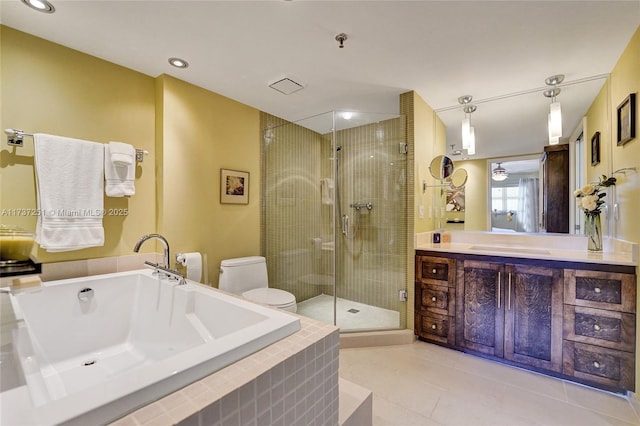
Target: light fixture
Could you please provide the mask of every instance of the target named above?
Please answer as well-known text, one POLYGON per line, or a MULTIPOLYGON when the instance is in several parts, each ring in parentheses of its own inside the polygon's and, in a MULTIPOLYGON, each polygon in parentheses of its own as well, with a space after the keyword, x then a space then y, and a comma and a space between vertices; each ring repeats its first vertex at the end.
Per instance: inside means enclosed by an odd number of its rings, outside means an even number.
POLYGON ((186 61, 180 58, 174 57, 168 59, 168 62, 173 66, 177 68, 181 68, 183 69, 188 67, 189 63, 186 61))
POLYGON ((497 181, 503 181, 507 179, 508 177, 508 173, 505 168, 501 167, 501 162, 497 162, 498 166, 492 171, 492 180, 497 181))
POLYGON ((46 0, 21 0, 24 4, 38 11, 45 13, 55 13, 55 7, 51 3, 46 0))
POLYGON ((340 115, 342 115, 342 118, 346 120, 350 120, 353 116, 354 115, 350 112, 344 112, 340 115))
POLYGON ((463 149, 466 149, 468 155, 475 155, 475 133, 474 129, 471 125, 470 120, 470 114, 476 111, 477 107, 474 105, 469 104, 473 99, 471 95, 465 95, 458 98, 458 103, 464 106, 465 117, 462 121, 461 129, 462 145, 463 149))
POLYGON ((564 75, 560 74, 548 77, 545 82, 548 86, 552 86, 551 88, 543 92, 544 96, 551 99, 550 111, 548 115, 549 144, 553 145, 559 143, 559 139, 562 135, 562 124, 561 103, 556 101, 556 97, 560 94, 561 90, 557 85, 561 83, 564 79, 564 75))

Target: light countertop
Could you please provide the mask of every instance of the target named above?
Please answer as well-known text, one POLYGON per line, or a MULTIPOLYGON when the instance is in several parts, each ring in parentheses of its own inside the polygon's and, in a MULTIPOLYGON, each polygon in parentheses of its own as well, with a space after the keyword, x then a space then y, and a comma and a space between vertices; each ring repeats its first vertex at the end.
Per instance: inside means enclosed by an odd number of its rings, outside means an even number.
POLYGON ((620 240, 607 238, 603 240, 604 250, 600 252, 588 252, 587 247, 586 236, 572 235, 546 234, 527 234, 463 231, 446 231, 447 236, 441 238, 444 242, 437 244, 432 243, 432 232, 419 233, 415 235, 415 249, 441 252, 536 259, 547 260, 631 266, 638 266, 638 244, 620 240))

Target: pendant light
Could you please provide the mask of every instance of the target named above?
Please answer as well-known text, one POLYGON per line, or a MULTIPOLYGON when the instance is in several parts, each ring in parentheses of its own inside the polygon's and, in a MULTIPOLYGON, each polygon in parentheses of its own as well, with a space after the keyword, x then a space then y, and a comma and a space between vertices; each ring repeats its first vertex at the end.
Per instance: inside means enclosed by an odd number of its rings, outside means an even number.
POLYGON ((548 115, 548 122, 549 144, 554 145, 559 143, 559 139, 562 135, 562 123, 561 104, 556 99, 561 90, 557 85, 561 83, 564 79, 564 75, 560 74, 558 75, 550 76, 544 81, 548 86, 552 86, 551 88, 543 92, 544 96, 551 99, 550 111, 548 115))
POLYGON ((471 95, 465 95, 458 98, 459 104, 463 105, 465 114, 463 121, 462 119, 461 131, 462 147, 467 150, 467 155, 475 155, 475 131, 470 122, 470 114, 474 112, 478 108, 474 105, 471 105, 472 97, 471 95))
POLYGON ((501 162, 496 163, 498 164, 496 168, 492 170, 492 180, 497 181, 503 181, 507 179, 508 177, 508 173, 505 168, 501 167, 501 162))

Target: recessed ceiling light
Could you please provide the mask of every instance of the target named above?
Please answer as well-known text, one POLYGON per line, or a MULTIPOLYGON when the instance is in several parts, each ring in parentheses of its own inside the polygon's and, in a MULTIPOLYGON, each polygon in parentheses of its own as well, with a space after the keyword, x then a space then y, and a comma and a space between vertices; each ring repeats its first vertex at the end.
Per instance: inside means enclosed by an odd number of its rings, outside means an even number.
POLYGON ((168 62, 173 66, 179 68, 186 68, 189 66, 188 62, 182 59, 174 57, 170 58, 169 58, 168 62))
POLYGON ((21 0, 24 4, 38 11, 45 13, 55 13, 55 7, 51 3, 46 0, 21 0))
POLYGON ((350 112, 343 112, 342 114, 342 118, 346 120, 350 120, 353 116, 354 115, 350 112))

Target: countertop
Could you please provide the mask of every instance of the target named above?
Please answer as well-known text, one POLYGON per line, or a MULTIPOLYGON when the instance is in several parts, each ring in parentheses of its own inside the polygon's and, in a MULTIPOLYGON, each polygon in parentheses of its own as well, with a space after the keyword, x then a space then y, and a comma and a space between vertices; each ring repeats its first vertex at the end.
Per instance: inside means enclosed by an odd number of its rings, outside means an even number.
POLYGON ((600 252, 588 252, 586 237, 577 235, 541 234, 524 234, 466 231, 446 231, 446 236, 442 239, 448 241, 437 244, 432 243, 433 232, 420 233, 415 235, 415 249, 447 253, 454 253, 523 258, 560 261, 632 266, 638 266, 638 244, 616 239, 604 238, 604 250, 600 252))

